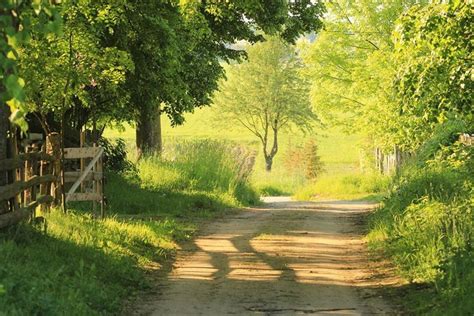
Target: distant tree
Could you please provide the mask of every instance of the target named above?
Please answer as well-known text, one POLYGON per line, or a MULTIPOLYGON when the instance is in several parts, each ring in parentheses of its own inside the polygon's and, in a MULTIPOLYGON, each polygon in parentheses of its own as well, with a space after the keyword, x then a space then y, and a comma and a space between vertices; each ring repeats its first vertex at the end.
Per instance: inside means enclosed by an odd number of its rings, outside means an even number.
POLYGON ((213 100, 219 115, 219 120, 228 124, 239 124, 247 129, 261 141, 267 171, 271 171, 274 158, 278 151, 278 136, 281 131, 292 126, 304 131, 310 131, 317 117, 311 109, 308 95, 309 85, 307 81, 300 73, 302 65, 293 46, 283 43, 280 39, 272 37, 265 42, 252 45, 247 48, 248 61, 238 64, 229 65, 226 69, 227 79, 221 81, 219 91, 213 100))

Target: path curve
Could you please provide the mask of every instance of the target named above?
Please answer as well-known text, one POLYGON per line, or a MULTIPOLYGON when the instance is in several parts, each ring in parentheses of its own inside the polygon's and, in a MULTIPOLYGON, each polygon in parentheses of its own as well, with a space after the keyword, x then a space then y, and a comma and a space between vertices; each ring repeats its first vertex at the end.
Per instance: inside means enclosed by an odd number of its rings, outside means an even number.
POLYGON ((136 314, 170 315, 365 315, 396 314, 378 293, 381 284, 395 282, 378 278, 368 258, 365 244, 361 237, 364 227, 363 219, 373 205, 361 202, 336 201, 330 202, 297 202, 281 198, 267 198, 264 206, 248 209, 210 224, 191 242, 178 252, 177 259, 168 275, 158 280, 158 293, 142 302, 136 314))

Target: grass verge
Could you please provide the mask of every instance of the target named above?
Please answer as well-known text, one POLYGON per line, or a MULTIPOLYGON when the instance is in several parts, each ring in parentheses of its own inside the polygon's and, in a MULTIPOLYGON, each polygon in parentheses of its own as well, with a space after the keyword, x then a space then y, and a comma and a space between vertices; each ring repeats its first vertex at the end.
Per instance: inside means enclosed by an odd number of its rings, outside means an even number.
POLYGON ((27 314, 48 315, 61 315, 70 314, 79 315, 116 314, 120 312, 123 299, 133 295, 137 290, 144 289, 147 285, 144 275, 145 268, 148 264, 169 258, 176 248, 176 242, 189 238, 194 228, 192 224, 186 224, 170 219, 159 221, 123 221, 111 218, 103 221, 95 220, 88 215, 72 213, 65 215, 58 211, 45 215, 48 226, 46 234, 28 225, 21 225, 2 232, 0 243, 0 254, 2 261, 0 276, 1 291, 0 296, 0 310, 7 315, 23 315, 27 314))
POLYGON ((440 130, 434 137, 435 141, 430 141, 420 148, 414 160, 405 167, 400 177, 395 180, 389 196, 372 216, 370 223, 369 244, 372 250, 385 253, 394 262, 402 276, 413 284, 424 285, 409 288, 402 298, 410 313, 437 315, 468 315, 474 310, 474 246, 474 148, 456 142, 457 136, 448 126, 440 130))
POLYGON ((252 167, 250 155, 242 148, 235 148, 228 144, 207 141, 180 143, 160 157, 150 157, 143 160, 132 170, 125 173, 108 174, 106 186, 109 219, 97 220, 89 216, 90 206, 86 203, 76 203, 67 215, 56 210, 46 215, 47 233, 28 225, 20 225, 0 232, 0 256, 2 260, 0 267, 0 314, 15 315, 35 314, 44 315, 89 315, 120 314, 124 300, 151 286, 146 282, 145 273, 148 266, 157 264, 172 257, 179 243, 189 238, 196 229, 199 219, 217 217, 226 209, 258 202, 258 196, 249 184, 248 177, 252 167))

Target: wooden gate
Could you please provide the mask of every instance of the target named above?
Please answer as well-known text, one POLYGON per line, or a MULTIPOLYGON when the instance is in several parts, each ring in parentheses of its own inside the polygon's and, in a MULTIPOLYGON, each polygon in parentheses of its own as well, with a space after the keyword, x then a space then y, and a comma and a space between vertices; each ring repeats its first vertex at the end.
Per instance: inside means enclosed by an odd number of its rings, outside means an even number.
POLYGON ((100 217, 104 218, 104 201, 103 180, 104 176, 103 171, 103 155, 104 151, 102 147, 83 147, 81 148, 65 148, 64 150, 65 168, 67 168, 67 161, 75 160, 79 162, 78 169, 70 171, 64 171, 65 197, 64 195, 65 203, 75 201, 92 201, 94 213, 96 213, 98 202, 100 206, 100 217))

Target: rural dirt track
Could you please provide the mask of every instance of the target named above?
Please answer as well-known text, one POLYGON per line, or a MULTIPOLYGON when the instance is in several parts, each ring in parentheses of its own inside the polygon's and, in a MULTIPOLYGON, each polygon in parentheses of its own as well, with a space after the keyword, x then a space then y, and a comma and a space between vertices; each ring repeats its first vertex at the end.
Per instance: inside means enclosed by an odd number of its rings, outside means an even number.
POLYGON ((159 284, 156 294, 144 299, 133 313, 148 315, 294 315, 302 314, 317 315, 390 315, 398 313, 379 295, 381 285, 390 286, 396 284, 397 280, 380 274, 376 265, 368 259, 366 247, 362 239, 364 224, 363 219, 372 205, 359 202, 336 201, 332 202, 294 202, 287 198, 270 198, 263 207, 248 209, 207 225, 195 239, 178 252, 177 259, 169 273, 157 280, 159 284))

